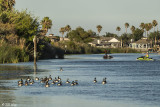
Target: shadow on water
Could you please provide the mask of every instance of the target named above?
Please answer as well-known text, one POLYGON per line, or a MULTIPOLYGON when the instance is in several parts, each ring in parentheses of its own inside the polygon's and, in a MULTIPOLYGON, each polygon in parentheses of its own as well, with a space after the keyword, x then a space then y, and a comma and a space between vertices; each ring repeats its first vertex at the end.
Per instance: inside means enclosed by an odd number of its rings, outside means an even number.
POLYGON ((13 80, 22 78, 26 78, 28 76, 26 75, 32 74, 36 72, 36 73, 43 72, 45 71, 43 70, 44 71, 37 69, 35 71, 35 68, 31 66, 24 66, 20 65, 22 66, 16 65, 0 65, 0 80, 13 80))
POLYGON ((16 85, 17 87, 17 80, 21 79, 22 77, 23 79, 27 78, 28 75, 32 74, 36 74, 40 72, 43 72, 44 70, 43 71, 36 68, 36 70, 34 67, 30 66, 14 65, 0 65, 0 106, 4 104, 10 104, 15 103, 14 101, 16 96, 14 96, 14 94, 13 90, 17 90, 16 85))

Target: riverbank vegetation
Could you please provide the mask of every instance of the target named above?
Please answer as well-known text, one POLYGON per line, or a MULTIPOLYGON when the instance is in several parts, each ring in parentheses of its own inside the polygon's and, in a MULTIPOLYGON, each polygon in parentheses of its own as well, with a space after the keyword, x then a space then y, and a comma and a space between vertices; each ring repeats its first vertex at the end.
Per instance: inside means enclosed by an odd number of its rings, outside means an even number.
POLYGON ((0 63, 12 63, 23 62, 32 61, 33 59, 33 39, 35 35, 38 36, 39 42, 37 43, 38 45, 38 57, 39 59, 56 58, 63 58, 64 54, 63 55, 63 50, 57 47, 50 45, 50 40, 46 37, 44 36, 51 27, 52 25, 52 21, 48 18, 50 17, 44 17, 44 19, 40 22, 39 22, 37 17, 34 16, 26 10, 22 11, 14 10, 15 0, 3 1, 5 0, 0 0, 0 63), (42 29, 40 29, 40 26, 42 26, 42 29))

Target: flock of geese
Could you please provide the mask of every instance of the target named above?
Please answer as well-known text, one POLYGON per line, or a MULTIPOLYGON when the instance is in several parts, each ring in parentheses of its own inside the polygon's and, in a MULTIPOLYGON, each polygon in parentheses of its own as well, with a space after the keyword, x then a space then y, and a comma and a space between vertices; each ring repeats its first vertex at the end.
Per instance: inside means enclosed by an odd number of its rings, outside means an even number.
MULTIPOLYGON (((36 77, 35 79, 32 79, 28 76, 25 81, 22 79, 21 78, 18 82, 18 86, 24 86, 25 85, 26 86, 31 85, 35 83, 35 81, 37 81, 43 84, 44 84, 45 87, 50 87, 50 84, 56 84, 58 86, 62 86, 62 81, 60 77, 59 76, 54 78, 54 80, 51 76, 50 74, 49 77, 40 78, 36 77)), ((78 85, 78 80, 72 81, 70 82, 68 77, 65 83, 66 84, 70 84, 72 86, 78 85)), ((102 84, 106 84, 107 82, 105 77, 104 79, 103 77, 102 84)), ((97 83, 97 81, 96 76, 93 81, 93 83, 97 83)), ((62 71, 62 68, 60 68, 60 71, 62 71)))

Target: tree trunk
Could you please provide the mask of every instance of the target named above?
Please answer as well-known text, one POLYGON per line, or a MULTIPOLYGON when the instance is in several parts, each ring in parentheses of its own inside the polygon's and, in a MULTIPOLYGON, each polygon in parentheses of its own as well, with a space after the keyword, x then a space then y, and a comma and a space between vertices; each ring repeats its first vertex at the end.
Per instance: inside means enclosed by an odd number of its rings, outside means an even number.
POLYGON ((37 53, 37 36, 35 36, 34 39, 34 65, 36 65, 36 61, 37 53))
POLYGON ((157 44, 156 36, 155 38, 155 49, 156 47, 156 42, 157 44))
POLYGON ((122 44, 123 46, 122 40, 121 38, 121 48, 123 47, 122 44))

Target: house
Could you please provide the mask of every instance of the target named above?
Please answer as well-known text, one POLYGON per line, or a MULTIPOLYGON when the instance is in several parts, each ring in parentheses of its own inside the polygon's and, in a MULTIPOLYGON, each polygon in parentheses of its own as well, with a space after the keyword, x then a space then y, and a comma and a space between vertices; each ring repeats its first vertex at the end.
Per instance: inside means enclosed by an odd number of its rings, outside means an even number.
POLYGON ((146 38, 143 38, 135 42, 129 44, 129 48, 135 49, 138 50, 147 51, 150 47, 151 49, 152 43, 152 42, 146 38))
POLYGON ((117 39, 113 37, 100 37, 99 39, 95 39, 91 42, 87 44, 89 44, 94 47, 105 48, 116 48, 120 47, 120 41, 117 39))
POLYGON ((69 39, 65 37, 60 37, 60 41, 69 41, 69 39))
POLYGON ((51 38, 49 39, 53 42, 57 42, 61 39, 57 36, 54 36, 54 34, 48 34, 50 35, 46 37, 51 38))

